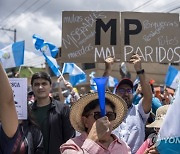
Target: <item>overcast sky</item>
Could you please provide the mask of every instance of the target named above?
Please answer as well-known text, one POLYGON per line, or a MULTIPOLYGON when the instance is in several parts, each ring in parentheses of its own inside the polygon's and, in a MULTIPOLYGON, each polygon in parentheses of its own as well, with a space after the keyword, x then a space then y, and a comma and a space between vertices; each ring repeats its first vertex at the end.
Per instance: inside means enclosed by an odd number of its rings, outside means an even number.
MULTIPOLYGON (((51 42, 57 46, 57 47, 61 46, 61 26, 62 28, 61 19, 62 11, 97 11, 118 11, 120 12, 125 11, 148 12, 169 12, 180 13, 180 0, 0 0, 0 29, 5 28, 3 29, 17 30, 16 37, 16 41, 25 40, 25 48, 27 52, 26 55, 26 63, 30 65, 39 66, 44 63, 43 58, 36 55, 37 51, 35 51, 32 41, 32 35, 36 34, 40 36, 47 42, 51 42)), ((5 30, 0 30, 0 49, 14 42, 14 32, 9 31, 5 30)))

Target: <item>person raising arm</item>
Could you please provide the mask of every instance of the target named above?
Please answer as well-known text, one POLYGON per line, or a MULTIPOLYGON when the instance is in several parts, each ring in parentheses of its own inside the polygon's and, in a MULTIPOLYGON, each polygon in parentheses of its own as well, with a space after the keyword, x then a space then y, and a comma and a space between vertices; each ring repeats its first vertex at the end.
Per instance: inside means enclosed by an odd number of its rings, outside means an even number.
POLYGON ((13 92, 9 83, 8 78, 1 64, 0 65, 0 104, 0 119, 1 123, 0 130, 0 154, 7 154, 11 153, 12 148, 17 136, 18 120, 13 96, 13 92))

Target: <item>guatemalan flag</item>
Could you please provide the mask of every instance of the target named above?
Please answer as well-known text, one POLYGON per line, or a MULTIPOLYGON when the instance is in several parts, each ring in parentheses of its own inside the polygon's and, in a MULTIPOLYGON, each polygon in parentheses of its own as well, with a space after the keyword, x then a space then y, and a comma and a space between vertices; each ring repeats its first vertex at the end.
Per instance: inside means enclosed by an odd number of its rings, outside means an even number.
POLYGON ((180 113, 180 82, 177 89, 175 93, 173 102, 168 109, 168 110, 165 117, 162 127, 160 128, 158 142, 158 147, 157 147, 160 154, 180 154, 180 119, 179 121, 180 113))
POLYGON ((68 73, 69 75, 69 82, 71 83, 73 87, 79 84, 79 83, 86 82, 86 75, 76 64, 72 63, 64 63, 63 69, 62 70, 62 74, 68 73))
POLYGON ((41 51, 41 52, 43 55, 48 65, 56 76, 58 77, 62 74, 61 73, 59 69, 59 65, 58 65, 56 60, 55 57, 57 54, 59 50, 56 46, 51 43, 47 42, 46 42, 40 37, 34 34, 33 37, 33 42, 36 49, 37 50, 41 51))
POLYGON ((95 92, 97 91, 97 87, 95 81, 93 79, 95 78, 94 74, 96 73, 94 71, 89 74, 90 80, 90 85, 91 89, 95 92))
POLYGON ((23 64, 24 64, 24 50, 25 42, 23 41, 18 41, 20 42, 16 42, 0 50, 0 61, 5 69, 8 68, 17 67, 23 64))
POLYGON ((178 84, 180 81, 180 71, 174 67, 173 66, 169 66, 168 69, 167 74, 166 72, 165 82, 166 86, 170 87, 174 89, 176 89, 178 85, 178 84))
MULTIPOLYGON (((118 79, 111 76, 109 76, 108 79, 107 86, 110 87, 117 87, 115 86, 119 83, 118 79)), ((90 79, 90 84, 91 88, 93 91, 97 91, 97 87, 95 82, 94 82, 93 78, 95 78, 94 73, 95 75, 95 72, 91 72, 89 75, 90 79)))
POLYGON ((111 76, 109 76, 108 81, 108 87, 117 87, 115 86, 119 83, 118 79, 111 76))

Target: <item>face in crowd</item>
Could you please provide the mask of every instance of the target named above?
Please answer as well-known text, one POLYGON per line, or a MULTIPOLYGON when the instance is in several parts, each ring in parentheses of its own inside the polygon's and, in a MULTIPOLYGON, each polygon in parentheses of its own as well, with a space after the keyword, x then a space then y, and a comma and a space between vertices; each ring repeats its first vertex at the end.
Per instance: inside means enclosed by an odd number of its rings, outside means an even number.
MULTIPOLYGON (((82 114, 82 118, 84 125, 86 129, 86 132, 89 133, 92 127, 92 126, 96 120, 100 119, 102 117, 101 114, 98 99, 94 101, 93 101, 85 107, 85 108, 82 114)), ((115 107, 111 102, 106 99, 106 115, 109 121, 110 122, 116 119, 115 107)))
POLYGON ((51 79, 49 75, 45 72, 37 72, 39 73, 35 73, 32 77, 31 81, 32 89, 36 98, 39 99, 41 99, 49 97, 50 89, 51 91, 51 79))
POLYGON ((129 109, 132 105, 133 93, 131 86, 130 88, 130 85, 127 84, 123 84, 119 86, 116 91, 116 94, 122 98, 127 104, 127 105, 129 109))

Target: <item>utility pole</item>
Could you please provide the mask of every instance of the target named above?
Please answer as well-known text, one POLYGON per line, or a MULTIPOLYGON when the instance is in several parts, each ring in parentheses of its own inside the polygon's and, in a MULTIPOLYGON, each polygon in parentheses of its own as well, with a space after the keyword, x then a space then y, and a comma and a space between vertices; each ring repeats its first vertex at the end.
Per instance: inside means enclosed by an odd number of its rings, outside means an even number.
POLYGON ((16 31, 17 33, 16 29, 12 29, 0 28, 0 30, 9 31, 14 32, 14 42, 16 42, 16 31))

